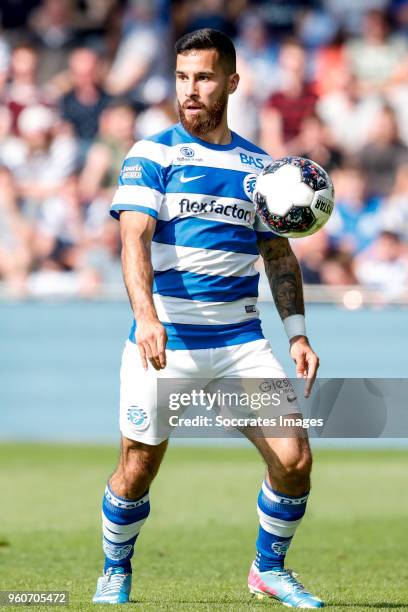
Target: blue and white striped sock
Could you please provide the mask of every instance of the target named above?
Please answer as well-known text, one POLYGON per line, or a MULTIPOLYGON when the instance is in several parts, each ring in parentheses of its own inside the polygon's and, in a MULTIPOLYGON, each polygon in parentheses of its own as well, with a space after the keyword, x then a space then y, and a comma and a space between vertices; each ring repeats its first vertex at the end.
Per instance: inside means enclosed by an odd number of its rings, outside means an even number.
POLYGON ((135 500, 128 500, 115 495, 107 484, 103 500, 102 509, 103 537, 103 548, 105 555, 105 564, 104 569, 105 573, 110 567, 119 567, 124 568, 125 572, 131 572, 131 565, 130 561, 133 555, 135 542, 143 525, 149 514, 150 510, 149 495, 148 491, 142 496, 135 500))
POLYGON ((309 492, 307 492, 300 496, 290 496, 272 489, 264 479, 258 498, 258 512, 260 524, 256 545, 257 551, 255 565, 260 572, 267 571, 277 567, 283 568, 285 557, 293 536, 305 512, 309 492))

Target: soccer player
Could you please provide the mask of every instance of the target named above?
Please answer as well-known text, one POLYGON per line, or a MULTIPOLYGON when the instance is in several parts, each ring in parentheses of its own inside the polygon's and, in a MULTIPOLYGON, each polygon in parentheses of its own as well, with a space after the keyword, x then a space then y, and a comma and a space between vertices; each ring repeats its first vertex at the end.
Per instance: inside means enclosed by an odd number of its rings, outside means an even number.
MULTIPOLYGON (((287 333, 298 376, 305 378, 305 395, 309 395, 318 367, 318 359, 308 341, 305 328, 302 282, 299 266, 287 240, 273 235, 257 220, 251 198, 255 176, 270 160, 265 152, 230 130, 227 123, 227 99, 238 87, 234 46, 229 38, 217 30, 205 29, 187 34, 176 43, 176 85, 180 123, 163 132, 135 144, 124 162, 110 213, 120 221, 124 278, 135 320, 123 353, 121 374, 120 422, 122 437, 120 461, 105 490, 103 501, 103 547, 106 562, 93 599, 94 603, 127 603, 131 588, 131 560, 138 535, 149 514, 149 488, 163 458, 171 428, 163 422, 157 398, 157 381, 164 378, 191 379, 197 378, 220 379, 227 377, 284 379, 284 373, 262 333, 256 302, 258 277, 253 265, 261 253, 275 302, 287 333)), ((308 592, 284 565, 285 555, 306 509, 310 486, 311 454, 307 437, 296 429, 290 437, 259 437, 247 434, 264 458, 267 470, 258 497, 259 533, 256 543, 256 557, 249 572, 248 587, 253 594, 275 598, 290 607, 309 608, 323 607, 323 602, 308 592)), ((288 415, 300 412, 289 395, 283 412, 288 415)))

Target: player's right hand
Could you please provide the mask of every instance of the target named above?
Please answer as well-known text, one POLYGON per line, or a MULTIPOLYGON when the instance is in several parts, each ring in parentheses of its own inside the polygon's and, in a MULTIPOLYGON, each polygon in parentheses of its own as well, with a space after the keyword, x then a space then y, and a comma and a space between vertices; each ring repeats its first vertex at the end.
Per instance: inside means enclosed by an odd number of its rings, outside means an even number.
POLYGON ((148 360, 157 371, 166 367, 166 354, 165 349, 167 341, 167 334, 165 329, 161 322, 157 319, 150 319, 142 320, 138 319, 136 330, 136 340, 140 354, 143 368, 147 371, 148 367, 148 360))

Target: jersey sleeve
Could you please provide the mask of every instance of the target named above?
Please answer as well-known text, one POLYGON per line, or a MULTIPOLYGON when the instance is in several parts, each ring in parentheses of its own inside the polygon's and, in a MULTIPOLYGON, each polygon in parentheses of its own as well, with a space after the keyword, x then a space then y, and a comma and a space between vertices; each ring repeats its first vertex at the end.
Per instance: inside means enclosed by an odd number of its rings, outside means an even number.
POLYGON ((165 189, 164 184, 164 169, 160 157, 160 152, 155 150, 154 143, 146 141, 139 141, 132 148, 123 163, 118 181, 118 186, 114 196, 110 210, 110 214, 118 220, 121 211, 132 211, 141 212, 157 218, 164 196, 165 189))
POLYGON ((253 227, 257 237, 257 240, 274 239, 280 237, 274 233, 264 224, 260 218, 256 215, 255 221, 253 227))

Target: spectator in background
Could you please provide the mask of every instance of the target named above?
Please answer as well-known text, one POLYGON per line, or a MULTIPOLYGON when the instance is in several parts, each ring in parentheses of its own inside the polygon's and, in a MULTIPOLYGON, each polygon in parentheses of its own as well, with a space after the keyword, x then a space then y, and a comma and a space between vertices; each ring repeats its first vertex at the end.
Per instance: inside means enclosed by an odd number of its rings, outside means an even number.
POLYGON ((321 276, 320 271, 330 248, 328 236, 324 229, 312 235, 298 240, 292 241, 291 245, 297 257, 301 267, 303 279, 305 283, 314 284, 321 284, 321 276))
POLYGON ((79 43, 77 33, 73 25, 74 20, 73 7, 71 0, 43 0, 40 5, 32 14, 30 18, 30 27, 33 34, 33 41, 40 54, 39 82, 43 84, 60 72, 67 69, 68 61, 68 56, 79 43))
POLYGON ((225 0, 197 0, 191 5, 192 9, 183 34, 199 29, 208 28, 218 29, 233 38, 235 34, 235 24, 230 20, 226 11, 225 0))
POLYGON ((235 42, 237 53, 237 71, 240 76, 240 83, 238 89, 230 99, 228 107, 228 120, 231 128, 247 139, 257 142, 259 138, 260 123, 259 118, 259 108, 277 87, 278 83, 278 69, 276 65, 277 53, 277 46, 272 44, 269 32, 264 20, 258 13, 246 12, 239 22, 239 34, 235 42))
POLYGON ((128 22, 114 60, 106 79, 106 88, 111 96, 126 95, 140 108, 144 108, 147 103, 144 92, 144 87, 151 79, 159 77, 164 80, 168 79, 168 53, 166 48, 167 36, 159 27, 153 5, 147 0, 141 0, 130 5, 129 12, 125 17, 128 22))
POLYGON ((7 161, 16 178, 19 194, 22 200, 23 212, 27 219, 36 219, 42 201, 58 192, 62 180, 75 170, 77 159, 77 148, 74 140, 67 135, 59 134, 57 130, 57 119, 51 110, 43 106, 32 106, 23 110, 19 117, 18 126, 21 136, 20 149, 13 160, 9 159, 7 161))
POLYGON ((100 115, 109 103, 110 98, 101 85, 100 65, 96 53, 90 49, 84 48, 78 48, 69 57, 69 78, 73 88, 61 98, 60 103, 60 110, 61 116, 73 129, 74 135, 80 140, 81 154, 83 159, 98 131, 98 123, 100 115))
POLYGON ((335 86, 333 90, 322 96, 318 101, 316 109, 318 114, 328 126, 335 143, 347 153, 352 154, 361 149, 367 142, 375 119, 382 106, 381 101, 377 96, 360 94, 358 79, 346 68, 336 72, 333 82, 335 86))
POLYGON ((384 230, 378 237, 374 243, 364 252, 358 257, 355 263, 355 272, 359 282, 365 287, 379 291, 386 299, 394 298, 406 292, 408 284, 408 258, 407 245, 402 241, 398 235, 384 230))
POLYGON ((14 294, 22 294, 24 290, 24 284, 29 271, 31 262, 30 241, 32 237, 32 230, 27 222, 23 217, 18 206, 17 189, 11 172, 5 166, 0 166, 0 280, 5 280, 9 288, 14 294))
MULTIPOLYGON (((270 29, 273 36, 280 40, 292 35, 295 31, 300 18, 305 8, 305 0, 274 0, 272 3, 271 0, 253 0, 249 3, 248 10, 255 4, 257 8, 261 13, 265 21, 270 29)), ((315 4, 315 0, 309 0, 307 4, 315 4)))
POLYGON ((323 0, 323 4, 335 20, 338 25, 348 34, 358 34, 361 30, 365 14, 370 10, 386 10, 390 0, 365 0, 361 1, 351 0, 323 0))
POLYGON ((338 30, 337 34, 329 44, 319 47, 315 49, 314 58, 314 77, 316 92, 319 97, 329 94, 338 88, 338 75, 343 73, 348 69, 344 44, 345 38, 345 34, 342 30, 338 30))
POLYGON ((37 80, 38 58, 38 52, 32 45, 25 43, 21 43, 13 49, 11 57, 9 81, 5 87, 3 96, 3 101, 10 110, 12 115, 12 130, 18 133, 18 118, 23 109, 32 105, 46 103, 47 99, 45 93, 40 87, 37 80))
MULTIPOLYGON (((258 104, 266 101, 278 86, 278 69, 276 65, 278 54, 278 50, 277 45, 272 43, 271 38, 264 20, 257 14, 252 12, 244 15, 239 22, 239 33, 235 42, 240 75, 242 71, 250 78, 249 88, 254 99, 258 104)), ((239 93, 242 83, 235 93, 239 93)))
POLYGON ((84 228, 86 239, 86 247, 81 256, 81 266, 89 275, 93 289, 97 290, 102 282, 118 281, 121 276, 121 272, 119 260, 119 234, 117 224, 107 216, 107 211, 111 202, 116 186, 123 159, 134 143, 134 134, 136 113, 131 105, 120 101, 113 103, 104 110, 100 119, 99 137, 89 150, 85 166, 80 176, 79 191, 82 203, 87 206, 84 218, 84 228))
POLYGON ((10 50, 5 38, 3 38, 0 30, 0 100, 2 95, 2 94, 6 81, 9 67, 10 59, 10 50))
POLYGON ((350 41, 347 45, 347 53, 350 59, 352 70, 356 75, 364 92, 369 92, 381 90, 389 83, 401 60, 407 52, 407 43, 402 37, 390 34, 390 28, 386 13, 380 10, 371 10, 366 13, 363 20, 362 37, 350 41))
POLYGON ((352 254, 338 249, 331 245, 331 240, 329 235, 324 227, 322 230, 310 236, 297 240, 292 241, 292 247, 299 261, 302 272, 303 282, 310 284, 345 285, 356 284, 356 279, 352 267, 352 254))
POLYGON ((292 149, 290 153, 302 156, 313 160, 322 166, 329 172, 341 165, 343 158, 341 151, 337 147, 332 145, 330 136, 327 127, 324 123, 318 116, 314 114, 304 119, 301 125, 301 129, 299 135, 292 143, 292 149))
POLYGON ((338 31, 338 25, 328 11, 324 9, 321 2, 305 2, 302 10, 296 22, 296 35, 300 42, 308 49, 314 50, 331 44, 334 40, 338 31))
POLYGON ((92 202, 98 195, 104 199, 104 206, 110 202, 117 185, 117 180, 124 157, 133 145, 135 140, 134 134, 136 114, 132 106, 123 102, 112 103, 101 112, 99 134, 94 144, 90 147, 80 179, 80 188, 82 199, 86 202, 92 202))
POLYGON ((326 256, 320 267, 320 280, 322 284, 333 286, 340 285, 344 286, 358 284, 353 269, 353 258, 349 253, 333 250, 331 250, 326 256))
POLYGON ((394 23, 398 32, 406 36, 408 33, 408 4, 407 0, 391 0, 391 12, 394 23))
POLYGON ((87 292, 88 296, 94 294, 104 286, 114 285, 120 283, 122 278, 122 273, 120 261, 120 240, 118 224, 112 219, 105 218, 98 231, 94 232, 88 246, 83 255, 81 263, 81 272, 84 279, 86 278, 86 285, 83 289, 83 293, 87 292))
POLYGON ((176 111, 174 96, 172 91, 164 80, 159 77, 150 80, 146 85, 144 89, 145 100, 149 102, 148 107, 137 115, 135 129, 136 139, 143 139, 170 127, 173 124, 179 120, 176 111))
POLYGON ((384 230, 397 234, 408 244, 408 165, 403 165, 398 168, 395 182, 393 189, 390 195, 384 202, 381 209, 381 224, 384 230))
POLYGON ((292 147, 292 141, 298 137, 303 120, 314 114, 317 98, 312 85, 306 81, 305 72, 306 57, 302 46, 294 40, 287 40, 281 47, 279 55, 279 61, 281 72, 281 88, 271 96, 266 103, 261 116, 261 131, 260 135, 261 145, 267 152, 274 156, 279 157, 285 154, 292 147))
POLYGON ((73 174, 62 180, 58 192, 47 198, 40 204, 36 229, 36 235, 33 246, 39 269, 70 270, 77 269, 80 263, 81 245, 84 240, 84 224, 77 176, 73 174))
POLYGON ((7 106, 0 106, 0 166, 2 165, 7 166, 11 160, 20 159, 22 150, 21 141, 16 135, 12 133, 12 116, 11 112, 7 106))
POLYGON ((387 87, 384 96, 385 101, 395 112, 398 124, 399 134, 402 141, 408 146, 408 54, 403 58, 401 59, 398 69, 394 76, 393 82, 387 87))
POLYGON ((377 198, 367 198, 367 180, 362 170, 355 164, 350 164, 337 170, 333 174, 333 179, 336 192, 336 204, 332 215, 325 228, 329 236, 332 248, 353 255, 362 251, 374 241, 380 232, 380 209, 381 201, 377 198))
POLYGON ((228 105, 228 123, 231 129, 239 134, 243 137, 254 142, 258 142, 259 138, 260 123, 259 118, 259 105, 254 94, 255 90, 253 86, 253 74, 248 64, 241 62, 240 56, 237 56, 237 71, 240 76, 240 83, 238 88, 230 98, 228 105))
POLYGON ((375 197, 382 197, 390 194, 395 178, 398 167, 403 164, 408 162, 408 148, 401 141, 399 135, 398 127, 394 111, 390 107, 386 106, 378 113, 373 123, 371 135, 366 146, 361 149, 359 156, 361 166, 367 177, 369 195, 375 197))

